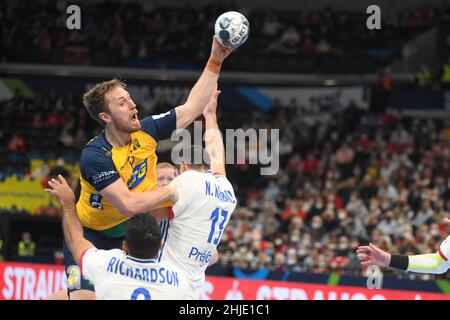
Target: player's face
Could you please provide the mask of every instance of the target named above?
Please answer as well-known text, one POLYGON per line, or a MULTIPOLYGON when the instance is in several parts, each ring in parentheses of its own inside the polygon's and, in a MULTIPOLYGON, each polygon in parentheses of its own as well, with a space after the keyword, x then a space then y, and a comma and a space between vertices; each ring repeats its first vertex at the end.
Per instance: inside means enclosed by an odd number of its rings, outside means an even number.
POLYGON ((109 110, 109 114, 111 118, 111 122, 116 129, 123 132, 130 133, 137 131, 141 129, 141 125, 137 115, 138 111, 128 92, 124 89, 120 87, 116 87, 111 90, 105 94, 105 100, 108 106, 109 110))
POLYGON ((157 185, 158 187, 162 187, 167 185, 176 177, 176 173, 174 169, 170 168, 157 168, 156 172, 157 178, 157 185))

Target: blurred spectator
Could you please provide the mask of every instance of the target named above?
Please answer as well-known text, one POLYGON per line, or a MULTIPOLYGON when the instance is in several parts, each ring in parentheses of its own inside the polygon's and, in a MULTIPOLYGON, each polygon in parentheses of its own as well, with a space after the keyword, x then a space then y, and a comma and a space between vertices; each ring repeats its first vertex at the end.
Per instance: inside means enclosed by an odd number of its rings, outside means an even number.
POLYGON ((431 87, 432 77, 430 72, 428 68, 425 64, 421 63, 420 70, 415 73, 415 82, 418 87, 422 89, 430 89, 431 87))
POLYGON ((441 81, 443 89, 450 89, 450 56, 447 61, 443 64, 442 68, 441 77, 441 81))
POLYGON ((19 135, 17 134, 15 134, 11 140, 8 146, 9 151, 10 151, 17 154, 23 154, 27 152, 27 148, 25 140, 19 135))
POLYGON ((3 262, 5 258, 4 255, 4 241, 1 237, 0 239, 0 263, 2 260, 3 262))
POLYGON ((23 232, 21 238, 22 240, 18 242, 17 248, 18 252, 19 257, 31 257, 35 256, 36 250, 36 243, 32 240, 31 235, 29 232, 23 232))
MULTIPOLYGON (((59 2, 19 1, 7 0, 2 2, 1 12, 6 12, 4 19, 0 19, 1 28, 9 31, 1 35, 0 44, 3 44, 2 61, 6 62, 49 63, 112 66, 128 66, 154 68, 197 69, 202 67, 210 39, 204 26, 212 23, 210 18, 223 12, 223 5, 214 2, 198 5, 188 4, 171 6, 161 3, 148 10, 148 3, 141 1, 109 1, 106 8, 103 2, 78 1, 79 6, 86 7, 86 19, 83 23, 83 32, 65 32, 65 24, 59 13, 62 9, 59 2), (146 39, 153 39, 151 47, 146 39), (25 20, 19 17, 31 17, 25 20)), ((292 72, 315 73, 319 70, 326 73, 365 73, 376 72, 377 68, 389 65, 397 58, 409 56, 415 52, 411 45, 413 39, 423 33, 425 29, 435 27, 446 14, 446 10, 435 10, 430 6, 414 9, 414 14, 392 13, 395 17, 383 24, 383 32, 373 32, 368 34, 361 23, 366 17, 364 12, 347 12, 330 8, 319 12, 297 12, 293 10, 251 8, 244 13, 253 27, 250 40, 242 49, 242 55, 237 55, 227 67, 231 70, 265 71, 269 68, 281 72, 292 72), (336 63, 335 56, 343 63, 336 63), (428 12, 437 12, 431 16, 428 12)), ((57 125, 59 120, 51 114, 50 125, 57 125)))

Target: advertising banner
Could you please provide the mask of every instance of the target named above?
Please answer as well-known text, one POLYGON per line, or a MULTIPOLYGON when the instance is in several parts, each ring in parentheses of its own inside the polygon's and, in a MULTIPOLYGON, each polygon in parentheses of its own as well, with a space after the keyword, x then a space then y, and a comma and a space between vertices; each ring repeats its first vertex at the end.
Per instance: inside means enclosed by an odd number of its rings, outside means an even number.
POLYGON ((0 182, 0 208, 10 208, 14 206, 21 210, 26 210, 30 212, 33 212, 39 208, 44 206, 48 206, 51 202, 51 196, 44 191, 44 187, 39 179, 34 180, 24 179, 17 179, 14 175, 0 182))
POLYGON ((43 300, 51 294, 60 290, 66 288, 66 277, 63 266, 59 265, 48 265, 19 263, 0 263, 0 300, 43 300))
POLYGON ((334 286, 319 284, 302 283, 277 281, 257 280, 247 280, 219 277, 206 277, 206 283, 201 298, 203 300, 450 300, 450 295, 415 291, 390 290, 380 289, 370 289, 361 287, 341 286, 334 286))
MULTIPOLYGON (((450 295, 416 291, 377 289, 368 289, 363 287, 339 286, 294 282, 259 280, 248 280, 224 277, 207 276, 205 286, 201 296, 201 300, 450 300, 450 295)), ((51 294, 66 287, 66 278, 63 265, 49 265, 14 263, 8 263, 2 262, 0 266, 0 300, 37 300, 44 299, 51 294)))

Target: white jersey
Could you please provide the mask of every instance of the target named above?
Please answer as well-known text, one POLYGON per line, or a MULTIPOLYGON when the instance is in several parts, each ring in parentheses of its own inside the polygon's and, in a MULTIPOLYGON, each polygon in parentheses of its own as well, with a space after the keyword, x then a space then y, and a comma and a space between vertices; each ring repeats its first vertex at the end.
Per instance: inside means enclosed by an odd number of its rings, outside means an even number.
POLYGON ((210 171, 202 172, 189 170, 176 177, 170 184, 179 191, 179 199, 173 207, 173 216, 162 223, 163 237, 163 245, 159 257, 159 261, 167 261, 177 266, 185 273, 191 286, 190 299, 199 299, 205 280, 205 271, 213 255, 225 228, 236 206, 236 200, 232 185, 225 176, 210 171))
POLYGON ((188 283, 184 274, 176 267, 167 262, 158 262, 153 259, 144 260, 131 257, 126 255, 124 251, 119 249, 105 250, 101 250, 92 248, 85 251, 82 256, 80 263, 82 275, 88 279, 94 284, 96 297, 99 300, 175 300, 188 299, 187 293, 188 283))

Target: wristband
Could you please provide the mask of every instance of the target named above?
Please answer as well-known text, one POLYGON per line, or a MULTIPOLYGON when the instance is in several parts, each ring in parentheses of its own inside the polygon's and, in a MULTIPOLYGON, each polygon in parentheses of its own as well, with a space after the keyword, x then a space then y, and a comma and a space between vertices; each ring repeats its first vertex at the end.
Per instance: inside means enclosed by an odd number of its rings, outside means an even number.
POLYGON ((220 73, 221 65, 222 65, 221 62, 218 61, 212 58, 209 58, 209 59, 206 66, 207 69, 212 72, 218 74, 220 73))
POLYGON ((409 257, 406 255, 401 255, 393 254, 392 253, 390 262, 389 267, 407 271, 408 266, 409 264, 409 257))

